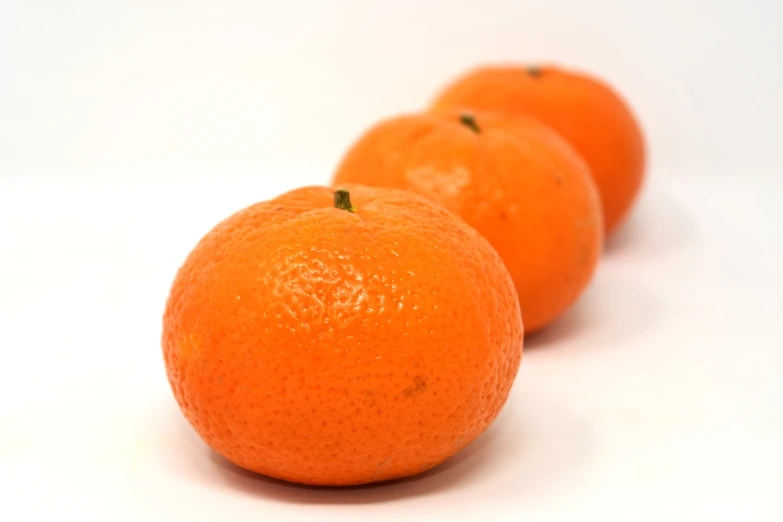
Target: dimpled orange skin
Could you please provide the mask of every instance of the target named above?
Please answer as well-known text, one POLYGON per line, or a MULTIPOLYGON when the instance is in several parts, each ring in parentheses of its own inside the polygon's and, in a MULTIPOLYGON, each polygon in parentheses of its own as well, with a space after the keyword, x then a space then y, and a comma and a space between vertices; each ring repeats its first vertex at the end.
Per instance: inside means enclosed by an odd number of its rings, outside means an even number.
POLYGON ((164 315, 162 344, 169 383, 185 417, 209 446, 237 466, 283 480, 314 485, 356 485, 413 475, 432 468, 460 450, 490 426, 507 399, 522 357, 523 327, 512 280, 495 250, 476 232, 442 208, 422 198, 397 190, 347 186, 355 213, 334 207, 332 190, 324 187, 302 188, 242 210, 220 223, 198 243, 176 275, 164 315))
POLYGON ((460 113, 434 115, 425 113, 395 117, 379 123, 358 139, 337 168, 334 184, 352 182, 406 189, 432 198, 460 216, 489 240, 499 253, 513 277, 519 296, 526 332, 533 332, 549 324, 574 302, 589 283, 598 263, 603 241, 601 211, 597 192, 586 165, 574 150, 552 130, 532 118, 476 112, 472 116, 478 132, 462 122, 460 113))
POLYGON ((629 213, 642 187, 645 172, 646 156, 642 131, 630 108, 620 95, 599 79, 556 66, 531 67, 515 66, 491 66, 474 70, 450 83, 434 100, 431 110, 438 112, 459 109, 486 110, 533 116, 554 129, 575 147, 589 165, 599 190, 603 207, 606 235, 611 234, 629 213))

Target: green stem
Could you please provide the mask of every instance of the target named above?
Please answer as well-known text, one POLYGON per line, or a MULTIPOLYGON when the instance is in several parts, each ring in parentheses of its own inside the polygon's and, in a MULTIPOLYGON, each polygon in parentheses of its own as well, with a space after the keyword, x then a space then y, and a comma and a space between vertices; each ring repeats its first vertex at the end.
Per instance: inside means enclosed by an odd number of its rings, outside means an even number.
POLYGON ((462 113, 459 119, 460 123, 466 126, 476 133, 480 133, 480 129, 473 115, 469 113, 462 113))
POLYGON ((338 189, 334 191, 334 207, 343 210, 353 213, 356 211, 355 207, 351 204, 349 191, 342 189, 338 189))
POLYGON ((541 76, 543 72, 541 68, 537 66, 533 65, 527 67, 527 73, 532 77, 539 77, 541 76))

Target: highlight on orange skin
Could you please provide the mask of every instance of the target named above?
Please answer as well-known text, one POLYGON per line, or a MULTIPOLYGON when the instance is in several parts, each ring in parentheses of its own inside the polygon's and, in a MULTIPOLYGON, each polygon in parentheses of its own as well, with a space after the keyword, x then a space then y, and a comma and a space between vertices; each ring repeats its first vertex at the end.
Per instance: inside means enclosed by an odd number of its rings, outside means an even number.
POLYGON ((400 188, 426 196, 458 215, 490 241, 509 269, 519 296, 526 332, 532 332, 545 326, 562 314, 581 294, 589 283, 597 266, 603 243, 603 223, 597 190, 584 160, 554 131, 533 118, 490 113, 453 111, 438 113, 407 114, 381 121, 361 135, 344 156, 335 173, 333 186, 349 182, 400 188))

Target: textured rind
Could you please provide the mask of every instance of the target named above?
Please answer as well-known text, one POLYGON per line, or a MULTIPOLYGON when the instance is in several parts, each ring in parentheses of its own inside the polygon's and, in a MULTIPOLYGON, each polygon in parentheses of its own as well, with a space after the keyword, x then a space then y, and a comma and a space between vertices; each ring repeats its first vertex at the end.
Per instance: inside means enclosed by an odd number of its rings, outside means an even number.
POLYGON ((325 485, 359 484, 413 475, 439 464, 476 438, 491 424, 506 401, 521 360, 523 332, 516 292, 507 270, 488 242, 448 211, 410 193, 348 185, 356 214, 332 208, 332 190, 320 187, 304 188, 245 209, 223 221, 200 241, 176 275, 164 316, 163 349, 169 381, 183 413, 202 438, 222 456, 244 468, 288 481, 325 485))
POLYGON ((460 110, 438 114, 402 115, 378 123, 358 139, 345 155, 335 173, 335 186, 347 182, 406 189, 436 201, 458 215, 490 241, 509 269, 517 289, 527 333, 536 331, 560 316, 579 296, 591 280, 598 264, 603 243, 603 226, 599 196, 587 165, 571 146, 550 128, 529 117, 473 112, 479 133, 460 123, 460 110))

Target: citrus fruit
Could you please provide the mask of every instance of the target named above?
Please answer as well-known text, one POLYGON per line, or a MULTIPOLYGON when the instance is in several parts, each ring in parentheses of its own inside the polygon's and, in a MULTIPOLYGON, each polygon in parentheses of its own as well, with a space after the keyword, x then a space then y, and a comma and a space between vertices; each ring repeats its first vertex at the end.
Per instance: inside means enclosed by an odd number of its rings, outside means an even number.
POLYGON ((532 332, 550 323, 574 302, 591 280, 599 259, 603 241, 601 211, 597 192, 587 166, 573 148, 548 127, 531 118, 498 114, 453 112, 440 114, 408 114, 381 121, 359 137, 340 162, 334 177, 335 185, 350 182, 401 188, 432 198, 460 216, 490 241, 508 267, 518 292, 526 332, 532 332))
POLYGON ((640 126, 625 100, 603 80, 580 72, 553 65, 549 66, 489 66, 476 69, 458 78, 443 89, 431 105, 434 112, 462 109, 485 110, 533 116, 552 128, 573 145, 587 162, 598 187, 603 207, 605 231, 609 235, 620 224, 632 208, 643 182, 646 160, 644 141, 640 126))
POLYGON ((176 274, 164 312, 162 344, 168 378, 179 406, 192 427, 213 450, 240 467, 286 481, 317 485, 354 485, 414 475, 442 463, 485 431, 505 404, 522 358, 523 327, 511 277, 493 247, 473 229, 437 204, 403 191, 347 185, 337 192, 324 187, 305 187, 243 209, 221 222, 199 241, 176 274))

